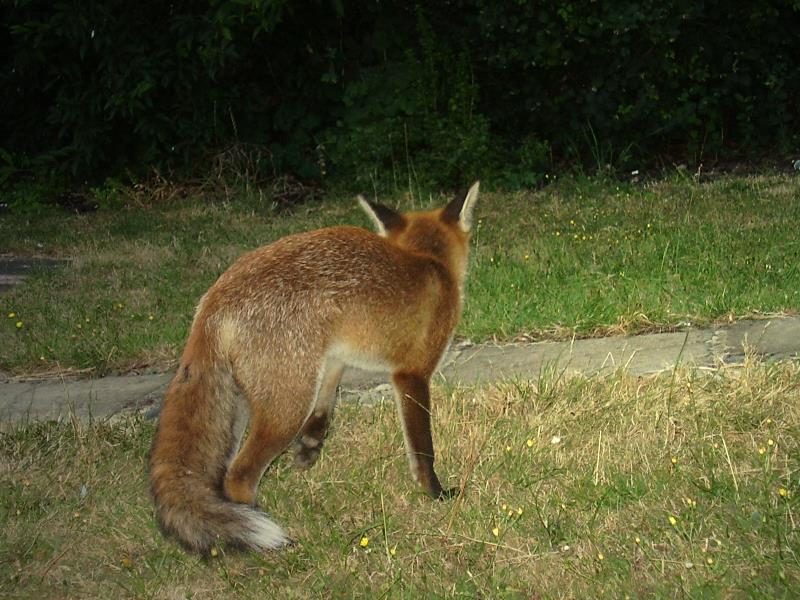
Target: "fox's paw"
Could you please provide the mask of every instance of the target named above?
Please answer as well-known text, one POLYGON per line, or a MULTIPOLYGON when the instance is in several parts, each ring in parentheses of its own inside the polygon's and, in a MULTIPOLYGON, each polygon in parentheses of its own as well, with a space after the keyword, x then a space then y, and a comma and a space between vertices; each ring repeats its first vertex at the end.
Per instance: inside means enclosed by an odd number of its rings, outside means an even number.
POLYGON ((296 441, 294 447, 294 463, 296 467, 303 469, 309 469, 318 460, 322 446, 322 442, 306 435, 304 435, 296 441))
POLYGON ((459 496, 462 492, 461 488, 455 487, 457 488, 442 489, 435 497, 436 500, 444 501, 453 499, 459 496))

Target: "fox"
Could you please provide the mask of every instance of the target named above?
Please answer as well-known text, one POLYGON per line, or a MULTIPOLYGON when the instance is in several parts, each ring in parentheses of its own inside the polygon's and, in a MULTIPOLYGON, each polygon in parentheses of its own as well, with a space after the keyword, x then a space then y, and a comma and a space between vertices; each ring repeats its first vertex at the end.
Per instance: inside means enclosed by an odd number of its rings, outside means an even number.
POLYGON ((340 379, 346 366, 390 374, 411 475, 429 496, 443 500, 459 492, 443 489, 435 470, 430 415, 430 381, 450 343, 462 311, 473 212, 480 190, 477 182, 440 209, 402 213, 358 195, 358 203, 372 222, 376 231, 350 226, 335 226, 287 236, 243 255, 226 270, 199 300, 180 362, 166 392, 149 454, 149 483, 158 525, 164 534, 175 538, 186 550, 204 555, 219 546, 262 552, 294 543, 256 504, 257 487, 270 462, 292 445, 296 466, 309 468, 319 457, 333 413, 340 379))

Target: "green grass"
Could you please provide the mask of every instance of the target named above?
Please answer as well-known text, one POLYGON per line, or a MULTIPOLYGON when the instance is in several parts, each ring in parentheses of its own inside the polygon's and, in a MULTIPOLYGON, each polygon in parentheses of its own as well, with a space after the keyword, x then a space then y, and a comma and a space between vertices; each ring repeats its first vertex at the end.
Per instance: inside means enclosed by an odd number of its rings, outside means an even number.
POLYGON ((800 367, 797 363, 768 366, 747 361, 744 366, 639 378, 618 374, 587 379, 544 372, 539 379, 457 390, 434 390, 434 433, 438 449, 438 470, 444 484, 463 488, 463 496, 448 502, 429 501, 411 483, 392 401, 366 408, 343 402, 319 462, 309 471, 294 470, 289 456, 281 457, 266 474, 258 495, 261 505, 299 541, 292 549, 261 555, 220 551, 215 559, 190 556, 162 537, 154 524, 144 470, 153 424, 128 416, 111 423, 33 423, 6 427, 0 439, 0 529, 0 596, 7 598, 263 598, 355 597, 372 598, 620 598, 729 597, 794 598, 800 584, 800 367))
POLYGON ((763 312, 796 311, 800 306, 800 241, 789 224, 800 222, 800 178, 778 177, 726 178, 703 184, 677 177, 644 185, 616 184, 598 180, 569 180, 541 193, 494 197, 480 205, 482 218, 477 235, 478 245, 467 294, 467 307, 461 331, 479 340, 493 335, 503 340, 524 334, 534 338, 601 335, 611 332, 633 332, 670 327, 684 323, 703 324, 728 316, 738 317, 763 312))
MULTIPOLYGON (((533 193, 484 193, 479 200, 466 307, 458 335, 474 339, 559 338, 641 332, 762 313, 795 312, 800 308, 800 240, 794 231, 800 219, 800 179, 791 176, 725 177, 703 183, 678 174, 650 183, 621 183, 595 178, 570 178, 533 193)), ((369 225, 350 198, 338 197, 300 207, 293 212, 277 212, 256 196, 243 194, 238 202, 211 202, 198 198, 172 201, 155 208, 77 215, 49 212, 33 217, 6 215, 0 221, 0 253, 40 254, 71 259, 69 267, 37 275, 0 299, 2 314, 16 313, 13 318, 0 317, 0 369, 14 374, 89 370, 92 374, 171 366, 183 345, 195 303, 217 276, 243 252, 292 232, 341 223, 369 225)), ((442 199, 419 201, 389 197, 385 202, 407 208, 441 204, 442 199)))

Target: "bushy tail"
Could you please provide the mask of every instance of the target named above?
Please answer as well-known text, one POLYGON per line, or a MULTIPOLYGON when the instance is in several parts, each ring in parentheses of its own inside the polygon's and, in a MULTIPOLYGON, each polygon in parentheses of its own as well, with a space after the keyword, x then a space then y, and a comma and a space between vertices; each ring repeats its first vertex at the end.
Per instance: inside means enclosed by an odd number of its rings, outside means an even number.
POLYGON ((249 506, 232 502, 225 498, 222 491, 227 462, 238 441, 234 437, 236 410, 232 378, 229 373, 211 372, 185 361, 167 391, 150 454, 150 485, 159 524, 165 533, 173 536, 188 550, 205 554, 214 546, 221 544, 260 551, 277 548, 290 542, 285 532, 262 512, 249 506))

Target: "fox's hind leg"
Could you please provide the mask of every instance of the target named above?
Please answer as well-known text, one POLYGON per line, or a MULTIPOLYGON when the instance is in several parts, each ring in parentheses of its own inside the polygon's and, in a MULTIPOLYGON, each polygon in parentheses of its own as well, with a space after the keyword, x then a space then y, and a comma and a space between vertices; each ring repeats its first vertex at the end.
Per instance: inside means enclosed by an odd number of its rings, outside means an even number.
POLYGON ((308 384, 285 387, 279 391, 275 390, 246 394, 250 402, 250 422, 247 437, 229 467, 224 479, 224 493, 232 501, 247 504, 254 504, 258 484, 264 472, 274 458, 286 449, 297 434, 313 400, 314 390, 314 382, 308 384))
POLYGON ((314 407, 303 426, 297 439, 294 448, 295 456, 294 461, 296 466, 303 468, 309 468, 315 463, 319 456, 336 402, 336 391, 344 369, 344 363, 336 359, 328 357, 323 366, 320 378, 314 407))

